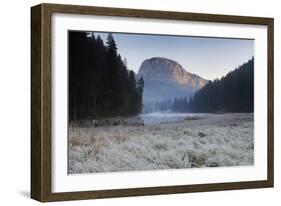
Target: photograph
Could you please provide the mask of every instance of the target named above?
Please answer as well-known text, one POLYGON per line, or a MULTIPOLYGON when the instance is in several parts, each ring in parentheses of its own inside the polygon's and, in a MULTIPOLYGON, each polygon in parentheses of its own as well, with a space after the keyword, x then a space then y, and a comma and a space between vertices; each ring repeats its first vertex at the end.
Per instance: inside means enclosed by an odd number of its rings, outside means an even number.
POLYGON ((68 174, 119 172, 157 170, 185 169, 223 167, 245 167, 254 166, 254 39, 218 37, 157 34, 129 33, 93 31, 68 30, 68 110, 68 174))

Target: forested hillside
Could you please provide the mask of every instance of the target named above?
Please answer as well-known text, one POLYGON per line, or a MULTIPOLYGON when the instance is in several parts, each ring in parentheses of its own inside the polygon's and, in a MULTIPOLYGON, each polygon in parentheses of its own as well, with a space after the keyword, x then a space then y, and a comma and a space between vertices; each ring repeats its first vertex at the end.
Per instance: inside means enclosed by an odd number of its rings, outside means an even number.
POLYGON ((192 97, 176 98, 173 103, 172 110, 179 112, 198 112, 202 113, 215 112, 254 112, 254 57, 252 59, 240 66, 235 70, 228 73, 225 77, 211 81, 201 89, 196 92, 192 97))
POLYGON ((94 33, 90 33, 74 31, 70 31, 68 38, 69 52, 68 56, 69 66, 69 98, 69 120, 86 119, 119 116, 117 115, 128 116, 140 113, 142 109, 142 97, 144 82, 142 78, 136 81, 134 72, 127 69, 126 63, 118 52, 117 45, 112 34, 109 33, 105 44, 100 36, 95 37, 94 33))

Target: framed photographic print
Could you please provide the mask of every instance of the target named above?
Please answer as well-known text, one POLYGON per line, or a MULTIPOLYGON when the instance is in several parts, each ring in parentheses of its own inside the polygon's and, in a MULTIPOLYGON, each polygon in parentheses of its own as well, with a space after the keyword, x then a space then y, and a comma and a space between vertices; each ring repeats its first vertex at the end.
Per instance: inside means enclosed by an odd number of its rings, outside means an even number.
POLYGON ((273 163, 274 146, 273 141, 273 18, 268 18, 174 12, 67 5, 41 4, 31 8, 31 80, 32 103, 31 154, 31 197, 42 202, 53 201, 164 194, 243 189, 273 187, 274 172, 273 163))

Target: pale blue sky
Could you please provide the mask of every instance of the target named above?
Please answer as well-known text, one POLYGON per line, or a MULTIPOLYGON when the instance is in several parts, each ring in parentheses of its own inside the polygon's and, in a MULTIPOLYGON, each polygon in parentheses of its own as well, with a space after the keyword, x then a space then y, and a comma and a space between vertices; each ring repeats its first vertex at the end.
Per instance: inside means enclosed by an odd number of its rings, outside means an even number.
MULTIPOLYGON (((201 37, 183 36, 155 35, 132 34, 120 33, 113 33, 113 36, 117 44, 118 52, 122 57, 127 59, 128 69, 137 72, 142 62, 146 59, 154 57, 165 57, 176 61, 184 67, 189 72, 197 74, 205 79, 212 80, 215 78, 219 78, 226 74, 254 56, 254 40, 242 39, 212 38, 201 37)), ((106 42, 106 37, 108 33, 94 32, 95 36, 100 35, 102 39, 106 42)))

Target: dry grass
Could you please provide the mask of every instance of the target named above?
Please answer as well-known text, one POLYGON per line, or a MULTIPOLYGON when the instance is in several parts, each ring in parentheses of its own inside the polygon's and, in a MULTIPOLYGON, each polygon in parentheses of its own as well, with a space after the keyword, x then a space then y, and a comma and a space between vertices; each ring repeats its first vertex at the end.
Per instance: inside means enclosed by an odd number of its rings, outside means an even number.
POLYGON ((92 154, 96 154, 101 148, 108 144, 108 142, 106 139, 106 133, 101 131, 95 131, 93 128, 89 129, 83 136, 83 131, 80 131, 78 127, 70 127, 69 132, 69 138, 70 148, 72 149, 76 147, 82 147, 85 151, 85 148, 92 148, 89 150, 87 150, 88 155, 86 156, 91 156, 92 154))
POLYGON ((120 130, 122 129, 118 130, 115 137, 119 143, 123 143, 127 140, 128 140, 129 137, 127 131, 125 130, 120 130))
POLYGON ((71 126, 69 129, 69 173, 80 173, 103 172, 138 170, 169 169, 199 167, 239 166, 244 165, 252 165, 254 161, 253 115, 249 114, 227 114, 223 115, 206 115, 206 118, 185 120, 181 122, 174 123, 142 126, 128 126, 102 127, 86 128, 71 126))

